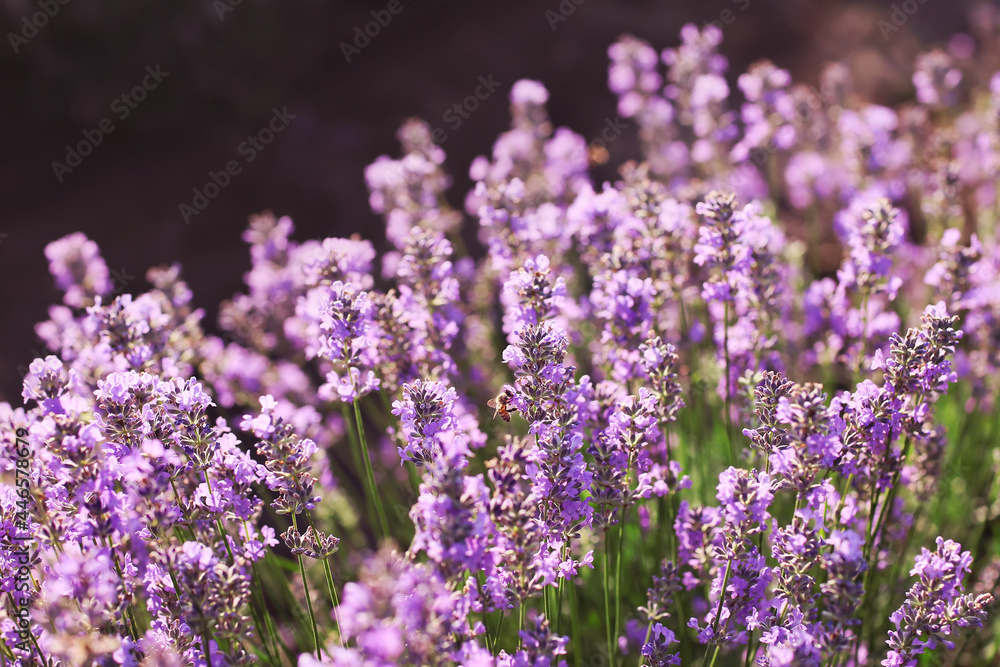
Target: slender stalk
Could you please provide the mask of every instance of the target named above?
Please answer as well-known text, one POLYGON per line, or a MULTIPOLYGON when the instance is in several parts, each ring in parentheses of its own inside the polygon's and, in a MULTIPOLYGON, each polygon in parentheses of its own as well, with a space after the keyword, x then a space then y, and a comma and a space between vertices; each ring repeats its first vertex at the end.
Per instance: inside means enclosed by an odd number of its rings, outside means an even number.
MULTIPOLYGON (((680 627, 677 636, 680 646, 680 652, 682 660, 682 664, 691 664, 691 660, 689 656, 690 652, 690 648, 688 640, 688 633, 685 627, 680 627)), ((676 606, 678 619, 683 619, 687 617, 684 611, 684 606, 680 594, 674 596, 674 605, 676 606)))
POLYGON ((878 534, 884 526, 885 521, 898 494, 899 484, 902 468, 905 463, 910 448, 911 440, 907 436, 900 456, 899 465, 893 477, 892 486, 889 491, 872 534, 872 540, 878 534))
POLYGON ((676 494, 670 494, 666 499, 665 503, 667 519, 668 555, 671 563, 677 564, 678 556, 678 542, 674 526, 675 522, 676 512, 675 506, 676 500, 676 494))
POLYGON ((869 290, 867 287, 863 290, 862 305, 862 309, 863 325, 858 358, 856 364, 854 376, 856 382, 859 380, 867 354, 868 333, 869 325, 869 311, 868 307, 869 295, 869 290))
POLYGON ((572 584, 568 586, 570 610, 571 633, 574 653, 574 663, 575 667, 581 667, 582 663, 582 639, 579 624, 579 615, 576 596, 576 586, 572 584))
POLYGON ((365 469, 370 495, 374 504, 383 539, 387 538, 389 534, 388 524, 381 500, 375 481, 373 469, 368 448, 362 419, 358 399, 353 400, 354 412, 363 462, 365 469))
POLYGON ((906 460, 910 448, 911 440, 907 435, 900 456, 897 469, 893 477, 892 484, 886 496, 880 511, 878 505, 879 494, 874 494, 868 519, 868 529, 864 555, 867 565, 865 574, 860 607, 862 611, 862 626, 859 630, 856 652, 859 648, 861 635, 866 628, 871 632, 874 627, 874 620, 869 627, 868 621, 869 613, 867 613, 873 602, 869 589, 872 585, 877 556, 875 541, 883 527, 898 493, 901 472, 906 460))
POLYGON ((756 648, 754 645, 754 632, 750 630, 747 647, 747 652, 744 663, 744 667, 750 667, 751 663, 751 659, 756 652, 756 648))
POLYGON ((562 605, 562 598, 565 585, 565 578, 559 578, 558 587, 556 593, 556 603, 554 625, 555 634, 559 636, 562 605))
POLYGON ((835 525, 840 526, 840 516, 845 503, 846 497, 850 490, 853 480, 854 474, 853 472, 847 477, 843 491, 842 490, 839 503, 833 518, 836 523, 835 525))
POLYGON ((321 651, 318 628, 311 600, 309 588, 304 567, 303 557, 300 553, 297 558, 301 578, 302 578, 304 593, 306 599, 308 611, 311 623, 317 660, 321 659, 320 651, 321 651))
POLYGON ((341 402, 340 407, 344 428, 350 444, 349 448, 352 462, 354 468, 352 477, 357 476, 358 495, 362 497, 362 503, 365 504, 365 511, 369 514, 369 519, 373 527, 373 534, 376 520, 373 514, 373 506, 369 498, 365 497, 364 488, 360 480, 361 477, 364 473, 365 467, 361 459, 361 448, 358 439, 358 433, 356 429, 350 427, 352 419, 351 413, 346 403, 341 402))
POLYGON ((668 548, 667 553, 669 558, 671 543, 670 534, 672 531, 672 521, 668 518, 669 512, 667 508, 669 501, 669 497, 660 496, 656 502, 656 520, 655 543, 652 561, 652 568, 655 572, 657 563, 664 552, 663 547, 664 533, 666 533, 668 542, 668 548), (662 527, 666 524, 666 530, 662 527))
MULTIPOLYGON (((718 654, 720 650, 720 644, 715 644, 712 651, 711 659, 708 663, 708 667, 714 667, 718 654)), ((706 653, 705 659, 707 660, 708 654, 706 653)), ((706 663, 703 659, 703 665, 706 663)))
POLYGON ((345 646, 341 630, 341 622, 339 612, 340 605, 332 572, 329 562, 329 558, 322 558, 329 592, 333 603, 333 610, 339 642, 342 648, 345 646))
MULTIPOLYGON (((650 620, 647 625, 647 629, 643 643, 643 645, 649 643, 653 626, 653 622, 654 621, 650 620)), ((645 658, 642 656, 640 648, 639 667, 643 667, 645 664, 645 658)))
POLYGON ((506 609, 500 609, 500 616, 497 627, 496 638, 494 644, 494 648, 497 649, 502 635, 502 631, 506 613, 506 609))
POLYGON ((267 610, 262 588, 256 563, 252 563, 252 567, 254 590, 257 599, 257 603, 260 608, 258 612, 264 622, 260 632, 270 660, 273 656, 272 664, 280 664, 280 653, 278 649, 276 630, 273 624, 273 620, 267 610), (270 647, 268 647, 267 640, 270 639, 270 647), (265 628, 267 632, 266 639, 264 635, 265 628))
POLYGON ((517 635, 518 639, 517 644, 519 651, 523 646, 523 637, 521 636, 521 632, 524 628, 526 606, 524 601, 522 601, 518 609, 518 624, 517 635))
POLYGON ((386 423, 391 423, 394 418, 390 399, 386 390, 382 389, 376 393, 380 396, 385 415, 386 423))
MULTIPOLYGON (((483 604, 481 611, 482 620, 484 628, 484 633, 488 650, 492 655, 494 652, 495 641, 492 636, 491 636, 485 604, 483 604)), ((476 573, 477 585, 481 596, 484 584, 484 573, 480 571, 476 573)))
POLYGON ((734 438, 732 434, 731 395, 731 361, 728 343, 729 333, 729 302, 725 300, 724 329, 725 376, 725 415, 726 433, 729 446, 730 460, 731 465, 736 465, 736 454, 734 438))
POLYGON ((611 551, 610 542, 610 530, 606 528, 604 538, 605 559, 604 568, 604 591, 606 634, 608 661, 609 665, 614 666, 613 628, 611 619, 610 586, 611 551))
MULTIPOLYGON (((301 554, 297 554, 298 567, 302 581, 309 616, 313 633, 315 649, 317 660, 321 660, 321 647, 319 637, 318 628, 311 600, 310 591, 304 566, 304 560, 301 554)), ((297 523, 295 514, 291 514, 294 531, 298 532, 297 523)))
POLYGON ((543 590, 543 611, 545 618, 551 622, 552 614, 552 610, 550 592, 547 586, 543 590))
MULTIPOLYGON (((270 664, 280 664, 280 654, 277 643, 276 634, 271 617, 266 608, 266 604, 260 580, 260 574, 257 562, 251 562, 252 582, 251 598, 254 602, 250 606, 254 616, 255 624, 259 633, 270 664), (268 646, 268 638, 272 643, 268 646), (269 635, 264 635, 266 629, 269 635)), ((247 522, 243 521, 244 534, 249 542, 251 538, 251 534, 247 522)))
POLYGON ((492 654, 494 654, 494 646, 495 644, 490 633, 487 613, 484 607, 481 611, 482 622, 484 627, 484 634, 487 646, 487 650, 492 654))
POLYGON ((210 634, 207 629, 203 632, 202 639, 202 647, 207 667, 212 667, 212 659, 210 651, 210 634))
POLYGON ((874 531, 873 530, 878 507, 878 503, 881 495, 880 491, 876 488, 873 492, 868 515, 865 535, 866 539, 863 549, 864 560, 868 561, 873 544, 874 531))
POLYGON ((618 531, 619 535, 616 560, 614 618, 613 632, 612 636, 615 641, 615 646, 617 647, 618 630, 620 621, 621 599, 621 580, 623 556, 624 532, 625 512, 623 511, 618 531))
POLYGON ((718 632, 722 606, 724 601, 729 579, 730 579, 732 561, 728 560, 726 569, 722 585, 717 609, 713 625, 712 641, 716 642, 712 655, 711 661, 708 667, 713 667, 720 648, 720 643, 718 643, 718 632))
MULTIPOLYGON (((123 618, 123 622, 130 636, 133 641, 138 641, 138 628, 135 620, 134 613, 130 613, 132 610, 131 603, 128 603, 123 618)), ((120 579, 124 582, 125 578, 119 562, 117 554, 113 549, 109 538, 105 537, 104 541, 109 550, 112 554, 117 573, 120 579)))

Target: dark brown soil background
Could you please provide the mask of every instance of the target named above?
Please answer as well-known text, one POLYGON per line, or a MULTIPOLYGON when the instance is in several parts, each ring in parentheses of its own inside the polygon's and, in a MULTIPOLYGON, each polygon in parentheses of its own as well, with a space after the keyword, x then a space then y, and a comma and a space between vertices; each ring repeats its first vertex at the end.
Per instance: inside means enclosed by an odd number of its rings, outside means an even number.
MULTIPOLYGON (((43 252, 46 243, 78 229, 97 241, 110 268, 135 277, 126 290, 143 291, 146 268, 179 260, 199 306, 206 309, 205 327, 214 331, 217 304, 239 290, 250 259, 240 235, 250 214, 266 209, 292 216, 300 239, 359 233, 381 244, 383 228, 368 207, 362 169, 379 155, 399 153, 394 134, 402 119, 416 115, 447 129, 447 166, 456 179, 450 197, 459 207, 470 186, 466 170, 473 156, 489 152, 495 136, 508 127, 507 93, 518 78, 538 78, 549 88, 551 118, 592 140, 615 113, 615 100, 606 87, 607 46, 622 33, 633 33, 660 48, 676 45, 684 22, 705 23, 733 11, 721 50, 730 60, 730 84, 754 60, 767 57, 791 71, 794 80, 815 84, 824 62, 842 58, 852 64, 861 89, 880 102, 894 103, 912 96, 907 70, 918 50, 942 44, 954 32, 968 30, 970 2, 927 0, 899 31, 884 40, 876 22, 889 19, 893 3, 805 0, 583 1, 554 31, 544 12, 559 10, 559 0, 496 0, 492 2, 400 0, 404 9, 348 65, 339 46, 388 2, 331 2, 291 0, 244 0, 220 19, 213 0, 138 3, 133 0, 70 0, 15 54, 7 33, 20 31, 23 17, 39 10, 38 0, 0 0, 0 82, 0 318, 0 399, 20 405, 20 365, 26 366, 40 348, 32 329, 58 299, 43 252), (235 155, 240 142, 266 125, 275 106, 298 116, 200 215, 186 225, 177 208, 235 155), (116 128, 60 184, 50 165, 108 115, 116 128), (112 101, 140 82, 146 67, 158 65, 170 75, 122 122, 109 111, 112 101), (455 131, 441 117, 450 107, 473 93, 482 74, 503 84, 455 131)), ((614 179, 614 165, 639 156, 634 128, 610 146, 611 161, 595 179, 614 179)))

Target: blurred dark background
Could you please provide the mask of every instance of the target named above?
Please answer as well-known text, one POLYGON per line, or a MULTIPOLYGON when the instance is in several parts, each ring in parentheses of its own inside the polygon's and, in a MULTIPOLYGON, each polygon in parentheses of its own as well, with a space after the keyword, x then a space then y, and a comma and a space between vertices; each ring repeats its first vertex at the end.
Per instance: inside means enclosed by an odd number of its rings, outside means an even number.
MULTIPOLYGON (((720 51, 730 59, 730 83, 755 60, 769 57, 803 83, 815 84, 824 63, 839 59, 851 63, 860 90, 876 101, 892 104, 913 95, 908 73, 914 54, 969 28, 972 1, 908 1, 919 9, 886 40, 877 26, 902 2, 790 0, 583 0, 444 1, 398 0, 402 10, 347 63, 341 45, 390 3, 305 0, 172 0, 160 3, 107 0, 0 0, 0 75, 4 88, 0 109, 0 316, 4 322, 0 353, 0 400, 21 404, 19 365, 27 365, 41 347, 32 330, 60 297, 47 270, 44 245, 66 234, 81 230, 98 243, 110 269, 132 277, 126 291, 144 291, 146 268, 179 260, 199 306, 206 309, 205 327, 214 331, 218 303, 240 290, 250 257, 240 236, 249 215, 266 209, 294 218, 297 240, 358 233, 382 244, 382 224, 369 208, 362 169, 381 154, 399 155, 395 132, 403 118, 417 115, 446 130, 447 167, 456 180, 449 197, 459 208, 470 185, 466 169, 474 156, 489 153, 495 136, 509 125, 507 94, 517 78, 539 79, 549 88, 552 119, 592 140, 615 114, 615 99, 606 89, 607 46, 624 32, 635 34, 659 49, 678 44, 678 29, 687 21, 701 25, 732 12, 720 51), (244 170, 187 225, 177 207, 234 158, 244 170), (107 116, 116 128, 59 182, 51 166, 107 116), (241 142, 267 125, 275 107, 297 116, 249 165, 236 151, 241 142), (475 91, 480 75, 502 84, 454 131, 442 114, 475 91), (113 101, 142 82, 147 66, 169 73, 123 121, 113 101), (47 7, 52 16, 34 33, 22 21, 47 7), (560 12, 569 14, 553 28, 546 11, 560 12)), ((615 178, 615 165, 639 156, 634 127, 609 146, 611 160, 593 175, 597 181, 615 178)))

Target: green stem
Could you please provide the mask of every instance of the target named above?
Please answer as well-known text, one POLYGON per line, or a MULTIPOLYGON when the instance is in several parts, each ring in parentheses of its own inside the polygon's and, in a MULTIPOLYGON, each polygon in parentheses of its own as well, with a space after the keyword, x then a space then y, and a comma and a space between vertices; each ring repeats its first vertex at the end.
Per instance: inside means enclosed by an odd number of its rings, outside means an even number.
MULTIPOLYGON (((135 620, 134 613, 130 613, 132 609, 131 603, 128 603, 123 616, 123 622, 131 638, 134 642, 138 641, 138 628, 135 620)), ((109 538, 105 537, 104 541, 109 550, 112 554, 115 566, 119 579, 124 582, 125 578, 119 562, 118 557, 112 546, 109 538)))
MULTIPOLYGON (((280 664, 280 656, 273 622, 266 608, 266 604, 260 580, 260 574, 257 562, 251 562, 252 582, 252 589, 251 594, 253 602, 250 606, 254 616, 255 624, 260 635, 263 647, 267 655, 270 664, 280 664), (270 637, 271 645, 267 644, 270 637), (269 634, 264 634, 266 629, 269 634)), ((243 521, 244 532, 248 542, 252 539, 249 527, 246 521, 243 521)))
POLYGON ((506 609, 501 609, 495 637, 494 648, 498 648, 501 639, 504 622, 506 614, 506 609))
POLYGON ((613 627, 611 622, 610 589, 611 550, 610 545, 610 530, 606 528, 604 538, 605 561, 604 566, 604 591, 605 613, 606 633, 608 662, 610 666, 614 666, 612 638, 613 640, 613 627))
MULTIPOLYGON (((680 652, 682 660, 682 664, 691 664, 690 655, 690 648, 688 640, 688 633, 685 627, 681 627, 677 635, 680 646, 680 652)), ((674 601, 677 611, 677 617, 682 620, 687 617, 684 611, 684 606, 680 594, 674 596, 674 601)))
POLYGON ((560 578, 558 584, 556 595, 556 604, 554 624, 555 634, 559 635, 561 616, 563 591, 565 586, 565 578, 560 578))
POLYGON ((321 660, 321 648, 319 639, 318 628, 311 600, 310 592, 305 572, 303 559, 300 553, 297 558, 301 578, 302 578, 304 593, 306 599, 308 611, 311 623, 317 660, 321 660))
POLYGON ((717 656, 720 644, 718 642, 718 632, 722 606, 724 601, 731 573, 732 560, 728 560, 720 593, 720 596, 713 625, 712 641, 716 642, 715 649, 711 663, 713 666, 717 656))
POLYGON ((252 568, 254 591, 257 602, 256 606, 259 607, 257 614, 262 618, 264 627, 260 629, 262 640, 262 644, 268 653, 268 657, 272 664, 280 664, 280 653, 278 646, 276 631, 271 617, 267 610, 259 573, 256 563, 253 563, 252 568), (270 639, 270 646, 268 646, 267 639, 270 639), (265 630, 268 632, 265 636, 265 630))
POLYGON ((878 501, 881 494, 876 492, 873 497, 868 519, 868 532, 864 556, 867 564, 860 606, 862 610, 862 626, 859 630, 856 652, 859 648, 860 638, 865 629, 869 629, 869 637, 874 626, 874 620, 869 624, 869 613, 867 613, 873 602, 869 588, 872 587, 878 551, 875 542, 893 505, 898 492, 901 471, 905 463, 910 448, 911 440, 908 435, 905 440, 890 488, 886 495, 883 505, 879 511, 878 501))
POLYGON ((734 439, 732 433, 731 400, 732 402, 730 382, 731 362, 728 343, 729 315, 729 302, 725 301, 724 330, 725 375, 725 419, 727 440, 729 444, 730 460, 730 464, 735 466, 737 458, 734 439))
POLYGON ((212 660, 210 652, 210 634, 207 629, 203 632, 202 639, 202 647, 204 656, 206 661, 207 667, 212 667, 212 660))
POLYGON ((552 614, 552 610, 550 593, 548 585, 543 590, 543 611, 545 618, 551 622, 552 614))
POLYGON ((568 587, 569 602, 570 608, 570 618, 572 639, 574 651, 574 663, 575 667, 581 667, 582 663, 582 638, 579 623, 579 614, 576 596, 576 585, 571 583, 568 587))
MULTIPOLYGON (((488 651, 494 655, 495 640, 491 637, 485 603, 483 603, 481 611, 482 620, 484 628, 484 633, 488 651)), ((484 573, 480 571, 476 573, 477 586, 479 594, 482 595, 484 580, 484 573)))
POLYGON ((524 628, 526 606, 524 601, 522 601, 518 608, 517 642, 518 650, 522 649, 523 643, 523 639, 520 633, 524 628))
POLYGON ((345 646, 341 630, 341 622, 339 612, 340 605, 333 576, 331 567, 329 563, 329 558, 322 558, 329 592, 333 603, 333 611, 340 644, 342 648, 345 646))
POLYGON ((845 503, 846 497, 850 490, 853 480, 854 474, 852 471, 847 478, 835 513, 833 518, 836 526, 840 527, 840 516, 845 503))
MULTIPOLYGON (((307 608, 311 623, 317 660, 321 660, 321 647, 319 638, 318 627, 315 616, 311 599, 310 591, 304 566, 304 560, 301 554, 297 554, 297 560, 300 574, 302 581, 307 608)), ((297 522, 294 513, 291 516, 294 530, 298 533, 297 522)))
POLYGON ((624 532, 624 524, 627 508, 622 514, 622 519, 619 523, 619 537, 617 547, 615 583, 614 622, 612 638, 615 640, 615 645, 617 649, 618 632, 620 620, 621 600, 621 579, 623 556, 624 532))
POLYGON ((869 289, 865 288, 863 292, 862 303, 862 308, 863 326, 858 357, 854 374, 855 384, 859 381, 863 367, 864 361, 867 355, 868 332, 869 324, 868 304, 869 298, 869 289))
POLYGON ((899 462, 898 467, 893 477, 892 484, 880 513, 874 530, 871 537, 873 541, 884 526, 885 521, 898 494, 899 484, 902 469, 907 457, 910 448, 911 440, 908 436, 904 443, 899 462))
MULTIPOLYGON (((653 622, 651 619, 648 623, 644 641, 643 640, 643 645, 649 643, 653 626, 653 622)), ((640 651, 639 663, 639 667, 643 667, 645 663, 645 660, 640 651)))
POLYGON ((487 646, 487 650, 492 654, 494 654, 494 641, 492 640, 489 628, 487 612, 486 613, 485 606, 481 611, 482 622, 484 626, 484 634, 487 646))
POLYGON ((751 659, 756 652, 756 648, 754 646, 754 632, 750 631, 748 640, 746 657, 744 663, 744 667, 750 667, 751 663, 751 659))
POLYGON ((390 399, 386 390, 382 389, 377 392, 381 399, 382 404, 385 413, 386 423, 391 423, 395 417, 392 413, 392 408, 390 399))
POLYGON ((363 461, 365 469, 370 495, 374 504, 383 539, 388 538, 389 534, 388 524, 375 481, 374 474, 366 439, 358 399, 353 400, 354 412, 363 461))
MULTIPOLYGON (((712 655, 711 659, 708 663, 708 667, 714 667, 717 658, 720 650, 720 645, 716 644, 712 650, 712 655)), ((707 653, 705 657, 707 659, 708 655, 707 653)), ((704 666, 704 659, 703 664, 704 666)))

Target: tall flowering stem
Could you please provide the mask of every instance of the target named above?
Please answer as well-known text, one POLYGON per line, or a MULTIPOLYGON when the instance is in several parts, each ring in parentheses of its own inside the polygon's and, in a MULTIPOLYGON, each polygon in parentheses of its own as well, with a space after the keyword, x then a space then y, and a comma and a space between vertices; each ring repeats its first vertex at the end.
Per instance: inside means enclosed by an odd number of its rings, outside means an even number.
MULTIPOLYGON (((302 554, 297 554, 296 557, 300 576, 302 581, 304 593, 314 641, 314 649, 316 652, 317 659, 321 659, 321 645, 319 637, 319 632, 314 611, 304 564, 304 560, 302 554)), ((298 530, 297 523, 294 513, 292 516, 293 529, 297 534, 298 530)))
POLYGON ((387 518, 381 500, 381 496, 375 481, 374 473, 362 418, 359 403, 356 399, 353 403, 354 416, 368 488, 368 493, 374 506, 380 529, 382 538, 388 538, 390 534, 387 518))
POLYGON ((705 201, 698 204, 695 211, 705 219, 705 224, 699 228, 699 242, 695 247, 695 263, 709 268, 710 276, 703 286, 701 295, 709 305, 716 321, 716 336, 721 344, 720 354, 724 364, 724 377, 721 384, 725 408, 726 433, 730 451, 730 462, 735 465, 736 459, 735 439, 732 430, 732 410, 733 388, 732 359, 730 344, 730 322, 737 293, 748 279, 753 256, 741 237, 744 227, 744 217, 739 209, 735 194, 712 191, 707 195, 705 201))
POLYGON ((961 545, 938 536, 934 552, 924 548, 916 559, 909 575, 918 577, 918 581, 910 588, 903 605, 889 617, 896 629, 889 632, 888 644, 890 651, 882 664, 886 667, 903 667, 917 663, 915 657, 941 644, 951 649, 956 645, 947 638, 955 629, 982 626, 994 597, 988 593, 979 595, 963 594, 964 588, 962 581, 971 566, 972 560, 970 551, 961 552, 961 545))

